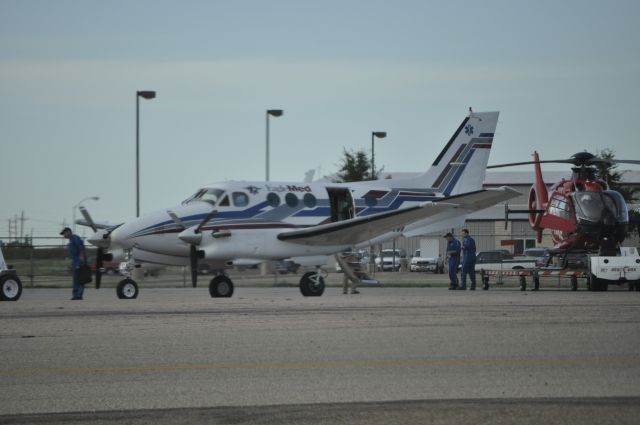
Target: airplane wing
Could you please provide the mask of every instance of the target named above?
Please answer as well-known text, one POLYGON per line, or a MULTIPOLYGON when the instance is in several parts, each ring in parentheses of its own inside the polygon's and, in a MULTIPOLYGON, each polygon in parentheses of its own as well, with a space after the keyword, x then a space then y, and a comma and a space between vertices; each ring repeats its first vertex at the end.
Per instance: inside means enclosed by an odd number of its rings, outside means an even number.
POLYGON ((467 216, 471 213, 484 209, 521 195, 521 193, 509 187, 502 187, 495 189, 490 189, 444 198, 443 200, 449 203, 455 203, 459 206, 454 211, 448 211, 442 215, 432 217, 409 224, 404 229, 402 234, 406 237, 410 237, 423 235, 455 227, 463 226, 467 216))
POLYGON ((441 221, 449 220, 451 214, 459 215, 461 211, 465 214, 482 209, 500 202, 520 195, 520 193, 511 188, 503 187, 496 189, 489 189, 451 197, 435 202, 428 202, 415 206, 383 213, 315 226, 299 230, 283 232, 278 235, 278 240, 306 245, 356 245, 396 229, 416 223, 421 227, 435 224, 441 221))

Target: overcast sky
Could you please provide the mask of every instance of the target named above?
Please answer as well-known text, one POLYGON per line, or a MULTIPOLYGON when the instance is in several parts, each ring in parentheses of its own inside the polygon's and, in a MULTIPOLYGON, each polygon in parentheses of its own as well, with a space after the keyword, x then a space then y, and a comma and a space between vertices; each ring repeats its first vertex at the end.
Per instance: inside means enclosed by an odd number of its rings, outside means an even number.
POLYGON ((135 216, 135 91, 156 90, 157 99, 141 101, 141 208, 143 213, 177 204, 203 185, 224 180, 263 180, 265 176, 265 109, 284 108, 284 116, 271 120, 271 180, 301 181, 306 171, 315 167, 322 176, 336 171, 344 149, 370 149, 371 130, 388 131, 388 138, 376 142, 376 163, 389 171, 425 171, 472 105, 475 111, 501 111, 490 163, 528 160, 534 148, 545 158, 563 158, 581 150, 614 149, 618 158, 639 159, 640 75, 640 1, 354 1, 234 1, 0 0, 0 239, 6 239, 9 219, 25 210, 25 228, 39 236, 56 236, 62 221, 71 222, 72 206, 87 196, 99 196, 101 200, 85 202, 96 219, 117 222, 135 216))

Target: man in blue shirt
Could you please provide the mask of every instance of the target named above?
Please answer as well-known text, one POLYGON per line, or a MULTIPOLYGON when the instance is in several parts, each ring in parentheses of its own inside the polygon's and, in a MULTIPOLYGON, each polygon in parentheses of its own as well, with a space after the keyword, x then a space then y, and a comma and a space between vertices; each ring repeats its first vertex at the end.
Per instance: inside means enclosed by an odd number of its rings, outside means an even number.
POLYGON ((72 233, 71 228, 65 227, 60 233, 65 239, 69 239, 68 248, 68 253, 72 261, 72 271, 73 287, 71 300, 82 300, 83 296, 84 286, 79 283, 77 277, 78 270, 81 264, 81 255, 86 263, 86 253, 84 243, 80 237, 72 233))
POLYGON ((459 241, 453 237, 452 233, 448 232, 445 236, 448 242, 447 243, 446 253, 448 261, 448 267, 450 282, 449 290, 454 290, 458 289, 457 269, 459 264, 460 256, 461 245, 459 241))
POLYGON ((462 290, 466 289, 466 276, 469 275, 471 283, 470 290, 475 290, 476 286, 475 266, 476 260, 476 247, 475 240, 469 236, 469 232, 468 229, 463 229, 461 233, 462 235, 462 250, 461 283, 460 289, 462 290))

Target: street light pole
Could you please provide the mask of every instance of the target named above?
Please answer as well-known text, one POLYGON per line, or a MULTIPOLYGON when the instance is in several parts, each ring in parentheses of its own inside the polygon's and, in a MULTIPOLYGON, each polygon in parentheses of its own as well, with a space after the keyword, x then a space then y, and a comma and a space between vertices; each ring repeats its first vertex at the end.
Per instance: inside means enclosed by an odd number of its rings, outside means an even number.
POLYGON ((375 180, 376 179, 374 153, 374 140, 376 137, 381 139, 386 137, 387 133, 386 132, 378 131, 374 131, 371 135, 371 180, 375 180))
POLYGON ((137 91, 136 96, 136 217, 139 217, 140 205, 139 189, 140 183, 140 179, 139 168, 140 164, 139 157, 139 99, 141 97, 148 100, 152 99, 156 97, 156 91, 137 91))
POLYGON ((270 135, 269 120, 269 116, 279 117, 283 115, 283 110, 279 109, 270 109, 266 111, 266 181, 270 181, 270 165, 269 167, 270 159, 270 135))
POLYGON ((97 201, 100 199, 97 195, 92 197, 87 197, 83 199, 74 205, 72 209, 72 224, 73 232, 75 235, 76 231, 76 215, 75 213, 77 208, 84 202, 88 200, 92 200, 97 201))

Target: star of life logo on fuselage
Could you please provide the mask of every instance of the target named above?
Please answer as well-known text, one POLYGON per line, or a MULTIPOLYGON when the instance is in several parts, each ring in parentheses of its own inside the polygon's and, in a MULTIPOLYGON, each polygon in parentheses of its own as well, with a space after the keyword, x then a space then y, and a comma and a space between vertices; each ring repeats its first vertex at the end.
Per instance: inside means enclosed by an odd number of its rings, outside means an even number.
POLYGON ((468 124, 468 125, 465 126, 465 133, 469 136, 471 136, 472 135, 474 131, 474 127, 468 124))

